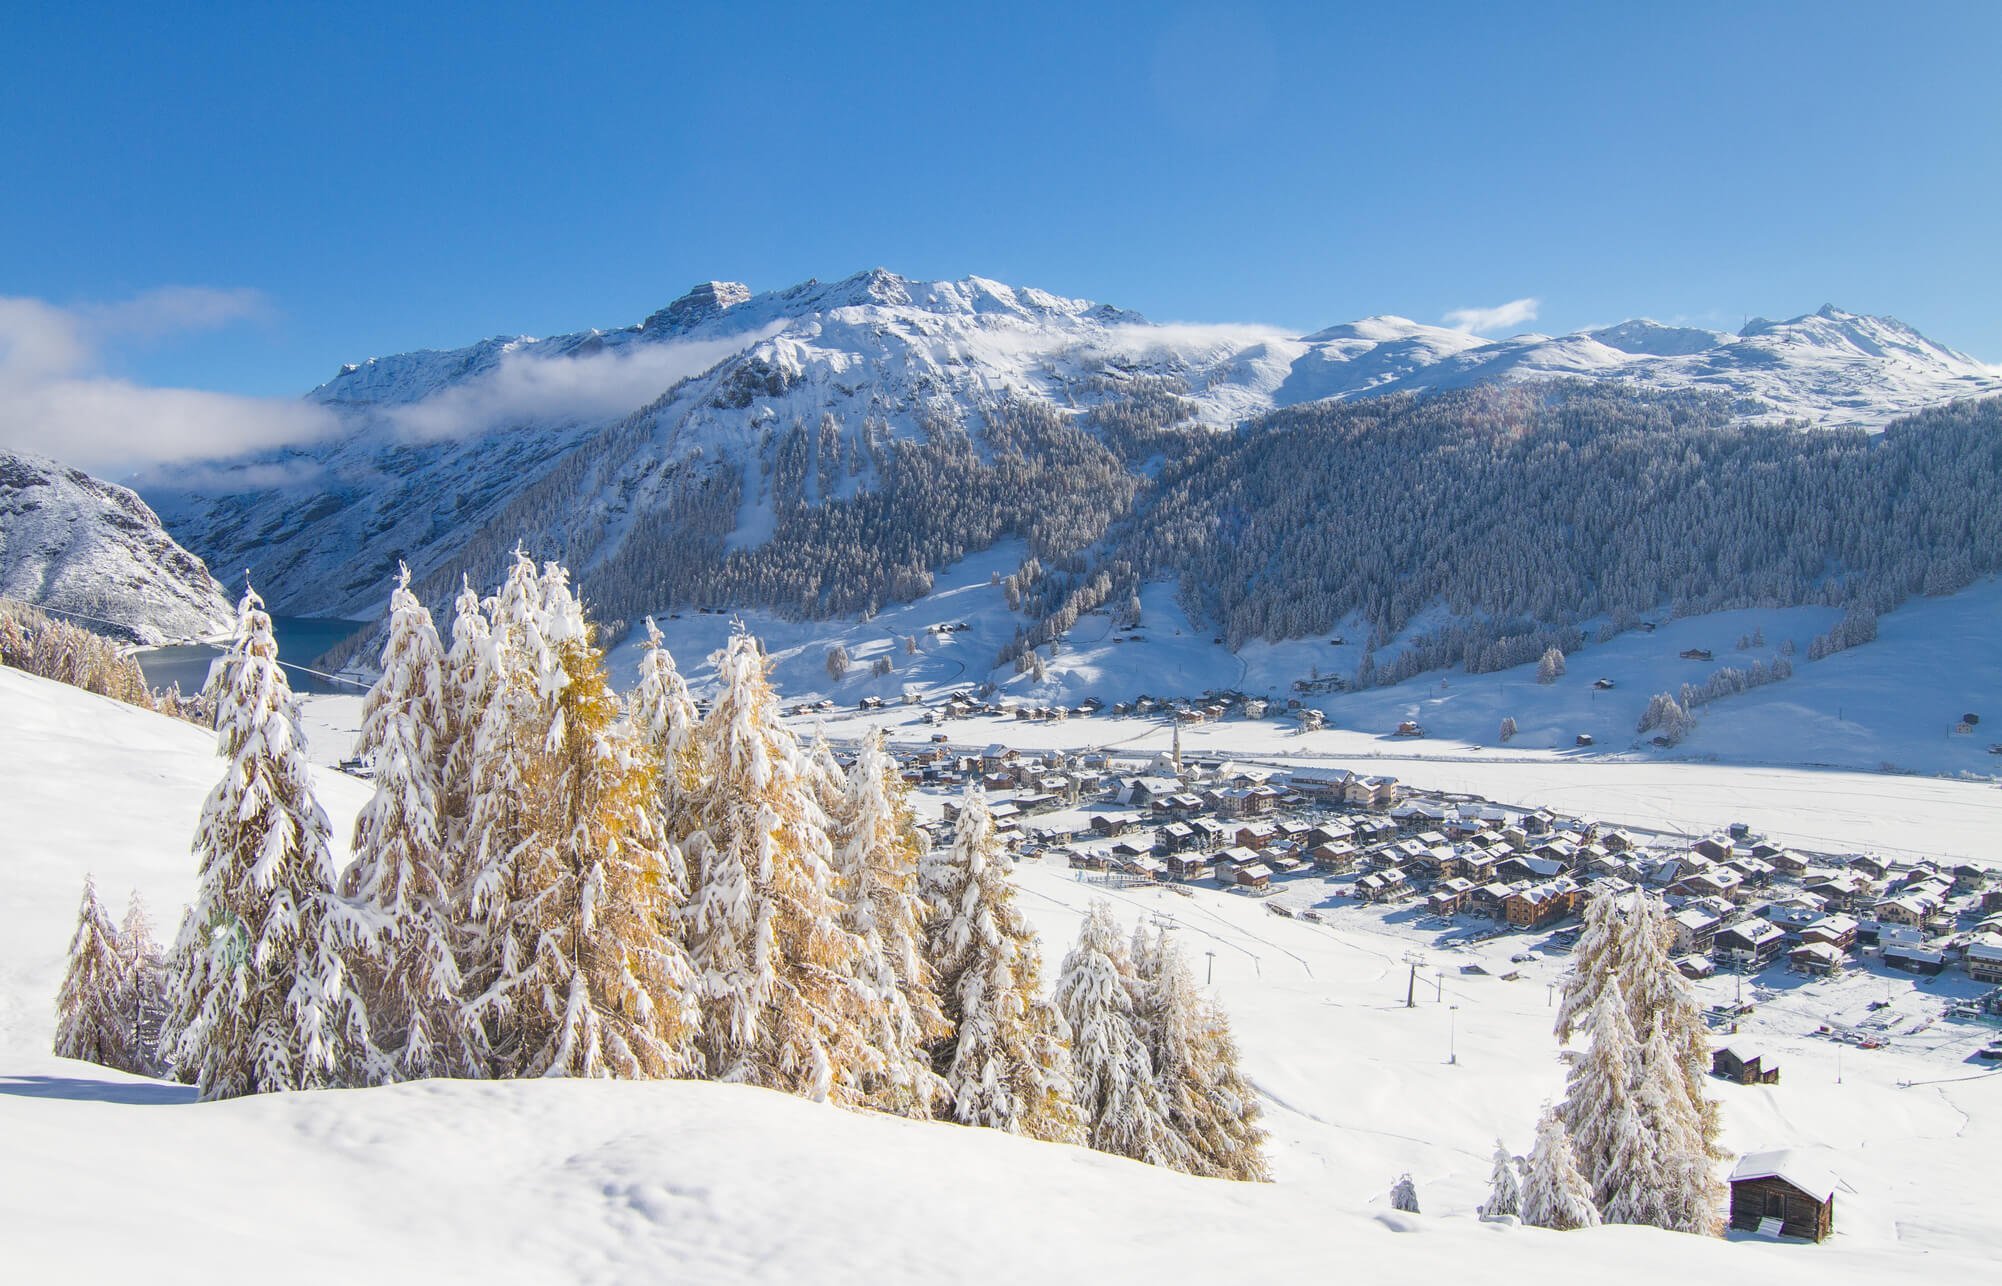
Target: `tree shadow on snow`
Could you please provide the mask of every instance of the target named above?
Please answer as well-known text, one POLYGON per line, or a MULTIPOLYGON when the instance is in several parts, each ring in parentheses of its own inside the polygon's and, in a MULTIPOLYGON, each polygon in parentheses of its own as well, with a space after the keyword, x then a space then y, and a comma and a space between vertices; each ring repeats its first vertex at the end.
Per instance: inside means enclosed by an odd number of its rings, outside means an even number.
POLYGON ((42 1098, 141 1105, 194 1103, 198 1092, 193 1086, 153 1081, 117 1081, 55 1076, 8 1076, 0 1076, 0 1094, 32 1098, 42 1098))

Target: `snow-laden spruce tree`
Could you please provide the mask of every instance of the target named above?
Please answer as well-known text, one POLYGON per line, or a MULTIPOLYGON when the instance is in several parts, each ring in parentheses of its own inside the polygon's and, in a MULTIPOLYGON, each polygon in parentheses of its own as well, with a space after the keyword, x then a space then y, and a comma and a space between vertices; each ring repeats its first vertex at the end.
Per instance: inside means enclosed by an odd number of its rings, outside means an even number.
POLYGON ((471 850, 469 835, 474 763, 478 731, 495 687, 490 627, 481 598, 464 576, 455 602, 451 645, 445 657, 443 670, 445 730, 439 770, 444 845, 454 867, 463 873, 471 850))
MULTIPOLYGON (((462 998, 481 1029, 485 1074, 504 1077, 521 1074, 528 1054, 514 1026, 514 998, 531 988, 540 923, 512 923, 516 910, 550 882, 555 857, 550 844, 550 818, 539 810, 549 744, 557 719, 557 697, 567 676, 547 635, 540 577, 532 560, 519 547, 500 588, 474 615, 465 611, 463 594, 459 620, 478 660, 471 674, 479 696, 477 721, 461 728, 466 793, 454 857, 460 867, 462 998)), ((456 759, 447 779, 457 776, 456 759)))
POLYGON ((449 735, 444 653, 429 612, 409 589, 409 569, 401 566, 392 596, 379 676, 364 700, 358 753, 372 761, 374 792, 357 816, 352 861, 342 876, 343 892, 374 917, 373 931, 353 963, 378 1045, 388 1059, 382 1073, 396 1080, 477 1073, 482 1042, 461 1001, 456 949, 457 873, 446 845, 443 773, 449 735))
POLYGON ((740 630, 714 657, 720 689, 702 730, 709 777, 698 792, 687 850, 693 891, 683 917, 701 1005, 700 1066, 710 1078, 759 1085, 850 1105, 864 1101, 864 1080, 878 1061, 856 986, 860 944, 842 925, 824 816, 816 801, 807 758, 780 719, 766 659, 753 638, 740 630))
POLYGON ((1566 1096, 1557 1110, 1572 1140, 1579 1168, 1592 1186, 1595 1202, 1608 1222, 1649 1222, 1645 1217, 1620 1218, 1615 1215, 1643 1216, 1649 1212, 1652 1195, 1661 1183, 1656 1136, 1636 1094, 1642 1077, 1641 1046, 1632 1028, 1619 980, 1613 977, 1602 988, 1587 1025, 1588 1045, 1584 1052, 1571 1054, 1566 1096))
POLYGON ((117 934, 121 971, 118 1007, 133 1032, 134 1066, 128 1069, 158 1076, 169 1070, 159 1047, 167 1010, 167 978, 164 954, 154 934, 152 921, 142 895, 135 888, 129 896, 127 912, 117 934))
POLYGON ((1625 927, 1617 895, 1606 891, 1595 892, 1586 902, 1582 930, 1571 954, 1571 967, 1563 981, 1554 1031, 1560 1042, 1567 1040, 1592 1012, 1606 983, 1622 970, 1625 927))
MULTIPOLYGON (((684 879, 679 853, 653 823, 661 766, 651 747, 626 720, 606 680, 602 658, 561 566, 549 563, 539 575, 521 552, 493 615, 498 684, 481 730, 480 768, 487 766, 487 732, 516 760, 513 770, 492 777, 516 795, 494 818, 509 827, 510 847, 482 846, 474 882, 473 909, 484 918, 483 987, 471 1004, 481 1017, 495 1075, 672 1078, 695 1068, 693 975, 679 937, 677 919, 684 879)), ((474 818, 487 818, 481 787, 488 775, 476 770, 474 818)), ((480 827, 482 842, 497 832, 480 827)))
POLYGON ((291 692, 278 661, 270 620, 254 590, 240 604, 234 641, 213 672, 218 752, 227 761, 222 778, 207 798, 193 846, 200 873, 196 894, 179 931, 170 962, 170 1008, 166 1031, 177 1076, 195 1084, 202 1099, 370 1081, 379 1075, 380 1056, 370 1039, 365 1006, 349 969, 348 956, 367 929, 367 919, 338 895, 329 844, 329 824, 312 791, 310 768, 293 718, 291 692))
POLYGON ((998 1128, 1041 1140, 1084 1144, 1087 1124, 1078 1106, 1067 1026, 1060 1011, 1040 994, 1040 955, 1035 934, 1016 908, 1001 846, 983 795, 976 782, 962 799, 951 848, 925 866, 925 886, 933 909, 928 952, 952 1035, 934 1050, 934 1062, 952 1094, 952 1117, 964 1124, 998 1128))
POLYGON ((1166 1096, 1156 1075, 1134 1001, 1135 969, 1109 905, 1103 899, 1093 901, 1074 946, 1063 962, 1056 988, 1056 1000, 1070 1030, 1078 1102, 1088 1122, 1090 1144, 1096 1149, 1175 1168, 1190 1169, 1186 1145, 1170 1122, 1166 1096))
POLYGON ((1390 1195, 1391 1206, 1394 1210, 1410 1213, 1420 1213, 1420 1209, 1414 1181, 1409 1173, 1403 1173, 1394 1185, 1390 1195))
POLYGON ((135 1024, 120 1002, 125 973, 118 935, 98 898, 93 878, 86 876, 77 922, 69 947, 67 968, 57 996, 58 1018, 53 1050, 57 1055, 130 1071, 145 1071, 144 1061, 135 1045, 135 1024))
POLYGON ((863 992, 863 1011, 876 1030, 870 1042, 884 1063, 865 1078, 865 1101, 876 1109, 909 1116, 929 1118, 946 1093, 930 1062, 929 1047, 949 1034, 924 950, 927 909, 917 889, 922 842, 899 774, 879 728, 866 735, 857 758, 846 775, 846 789, 832 825, 837 891, 844 908, 843 925, 860 943, 858 985, 863 992))
POLYGON ((695 704, 652 616, 645 618, 645 634, 637 683, 630 696, 631 718, 637 730, 653 747, 662 764, 662 817, 671 837, 679 837, 690 794, 702 781, 700 720, 695 704))
POLYGON ((1535 1145, 1528 1160, 1527 1174, 1521 1190, 1520 1219, 1526 1225, 1559 1230, 1572 1230, 1597 1226, 1601 1221, 1589 1183, 1578 1167, 1568 1132, 1558 1114, 1547 1106, 1538 1123, 1535 1145))
POLYGON ((837 816, 843 804, 847 788, 846 773, 841 767, 823 729, 817 727, 807 750, 805 766, 805 776, 824 817, 830 821, 837 816))
MULTIPOLYGON (((1717 1103, 1706 1095, 1710 1062, 1710 1033, 1694 994, 1672 961, 1673 926, 1663 900, 1639 892, 1627 921, 1618 972, 1634 1030, 1645 1039, 1661 1038, 1664 1064, 1675 1071, 1680 1093, 1698 1131, 1701 1149, 1710 1161, 1722 1161, 1728 1154, 1720 1142, 1721 1127, 1717 1103)), ((1713 1183, 1716 1200, 1723 1200, 1722 1185, 1713 1183)))
POLYGON ((1521 1215, 1522 1193, 1516 1160, 1498 1137, 1491 1170, 1489 1199, 1479 1208, 1483 1218, 1494 1219, 1521 1215))
POLYGON ((1132 950, 1136 1012, 1168 1111, 1168 1119, 1187 1150, 1178 1167, 1200 1176, 1267 1182, 1271 1175, 1262 1149, 1266 1133, 1259 1123, 1263 1110, 1240 1065, 1237 1047, 1224 1010, 1200 992, 1180 948, 1162 931, 1154 936, 1137 924, 1132 950))
POLYGON ((1566 673, 1565 655, 1559 648, 1552 646, 1545 651, 1539 661, 1537 679, 1540 684, 1550 684, 1566 673))

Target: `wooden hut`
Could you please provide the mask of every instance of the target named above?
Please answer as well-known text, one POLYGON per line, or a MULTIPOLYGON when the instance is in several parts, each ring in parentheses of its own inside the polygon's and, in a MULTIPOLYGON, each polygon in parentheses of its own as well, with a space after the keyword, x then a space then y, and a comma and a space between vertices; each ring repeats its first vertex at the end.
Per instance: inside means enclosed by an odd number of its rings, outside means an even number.
POLYGON ((1730 1175, 1732 1228, 1772 1237, 1785 1236, 1820 1242, 1832 1233, 1836 1182, 1832 1175, 1786 1150, 1744 1155, 1730 1175))
POLYGON ((1713 1052, 1712 1074, 1745 1085, 1778 1083, 1780 1076, 1779 1066, 1769 1055, 1749 1045, 1735 1044, 1721 1047, 1713 1052))

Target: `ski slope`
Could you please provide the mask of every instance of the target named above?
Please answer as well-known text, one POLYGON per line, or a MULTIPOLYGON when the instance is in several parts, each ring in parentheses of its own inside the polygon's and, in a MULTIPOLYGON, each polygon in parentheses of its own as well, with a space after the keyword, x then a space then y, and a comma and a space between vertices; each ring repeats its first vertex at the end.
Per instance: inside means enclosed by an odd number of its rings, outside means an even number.
MULTIPOLYGON (((1946 1045, 1852 1053, 1838 1085, 1832 1047, 1798 1033, 1812 1007, 1785 1010, 1766 1039, 1787 1066, 1781 1087, 1719 1087, 1733 1148, 1807 1147, 1843 1179, 1835 1240, 1821 1247, 1716 1242, 1624 1227, 1567 1235, 1480 1223, 1474 1216, 1495 1134, 1524 1150, 1537 1106, 1560 1088, 1544 987, 1563 962, 1539 959, 1518 983, 1499 980, 1515 938, 1453 952, 1431 946, 1416 1008, 1404 1008, 1404 954, 1423 943, 1403 926, 1340 914, 1326 927, 1270 916, 1255 902, 1220 892, 1113 894, 1120 917, 1171 915, 1180 941, 1234 1015, 1249 1071, 1266 1098, 1277 1184, 1251 1187, 1196 1180, 1096 1154, 976 1131, 848 1114, 757 1090, 693 1083, 429 1083, 193 1104, 189 1090, 51 1056, 52 1005, 83 874, 91 869, 116 910, 126 887, 143 889, 167 931, 193 882, 186 841, 217 764, 199 729, 0 668, 0 801, 12 841, 0 909, 0 1225, 10 1279, 141 1277, 158 1282, 355 1281, 621 1282, 630 1280, 896 1282, 1071 1280, 1203 1281, 1321 1277, 1338 1268, 1379 1281, 1496 1280, 1607 1281, 1645 1257, 1663 1276, 1740 1274, 1771 1282, 1976 1277, 1994 1266, 1992 1159, 2002 1142, 2002 1078, 1977 1079, 1946 1045), (1408 1169, 1426 1214, 1390 1213, 1387 1188, 1408 1169), (1459 961, 1485 960, 1493 977, 1460 976, 1459 961)), ((1031 862, 1019 871, 1023 901, 1056 959, 1096 890, 1031 862)), ((322 772, 319 795, 343 835, 363 799, 362 785, 322 772)))

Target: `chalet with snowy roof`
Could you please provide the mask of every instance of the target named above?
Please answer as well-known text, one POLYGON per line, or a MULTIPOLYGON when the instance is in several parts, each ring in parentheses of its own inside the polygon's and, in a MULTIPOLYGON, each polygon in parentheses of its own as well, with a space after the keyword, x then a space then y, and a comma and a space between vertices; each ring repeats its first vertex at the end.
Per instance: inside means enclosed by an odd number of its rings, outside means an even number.
POLYGON ((1397 778, 1385 776, 1356 776, 1350 781, 1345 791, 1344 802, 1353 807, 1376 809, 1387 809, 1395 805, 1399 792, 1397 778))
POLYGON ((1273 875, 1272 869, 1258 861, 1235 867, 1232 880, 1237 886, 1255 889, 1269 888, 1273 875))
POLYGON ((1388 817, 1378 816, 1371 816, 1356 819, 1352 822, 1358 842, 1376 842, 1395 836, 1398 831, 1398 824, 1388 817))
POLYGON ((1798 935, 1803 943, 1820 943, 1844 952, 1854 948, 1857 942, 1860 925, 1856 919, 1845 914, 1823 915, 1801 928, 1798 935))
POLYGON ((1921 976, 1935 976, 1942 972, 1945 966, 1944 952, 1919 946, 1903 945, 1890 945, 1883 948, 1881 954, 1882 962, 1888 967, 1921 976))
POLYGON ((1716 897, 1737 900, 1745 880, 1738 872, 1723 866, 1714 866, 1706 870, 1692 871, 1668 886, 1668 892, 1684 896, 1701 898, 1716 897))
POLYGON ((1850 872, 1831 873, 1819 879, 1809 876, 1802 890, 1821 898, 1829 909, 1846 910, 1855 909, 1859 902, 1868 896, 1869 885, 1862 877, 1850 872))
POLYGON ((1984 933, 1974 938, 1963 948, 1962 963, 1971 980, 1984 983, 2002 983, 2002 936, 1984 933))
POLYGON ((1789 967, 1800 973, 1812 976, 1833 976, 1841 971, 1848 958, 1844 951, 1827 942, 1805 942, 1788 952, 1789 967))
POLYGON ((1308 851, 1309 859, 1317 869, 1334 874, 1345 873, 1355 868, 1361 853, 1354 844, 1344 841, 1317 844, 1308 851))
POLYGON ((1731 963, 1746 972, 1752 972, 1762 968, 1781 953, 1787 941, 1785 932, 1769 922, 1754 918, 1718 929, 1712 940, 1711 952, 1717 959, 1731 963))
POLYGON ((1443 916, 1455 915, 1465 906, 1467 898, 1474 886, 1470 881, 1458 877, 1444 880, 1433 887, 1426 899, 1427 911, 1434 915, 1443 916))
POLYGON ((1176 821, 1162 826, 1155 833, 1155 853, 1163 855, 1177 854, 1196 848, 1198 843, 1197 832, 1189 823, 1176 821))
POLYGON ((1127 779, 1121 784, 1120 801, 1136 808, 1150 808, 1158 797, 1162 799, 1183 792, 1183 785, 1178 779, 1165 777, 1136 777, 1127 779))
POLYGON ((1500 919, 1504 916, 1504 905, 1513 888, 1508 884, 1500 881, 1491 881, 1473 888, 1467 895, 1464 909, 1472 913, 1500 919))
POLYGON ((1581 895, 1577 885, 1567 879, 1560 878, 1514 890, 1502 902, 1503 917, 1516 928, 1536 929, 1572 914, 1577 908, 1581 895))
POLYGON ((1910 893, 1879 900, 1873 914, 1880 924, 1894 924, 1923 929, 1929 919, 1938 914, 1944 905, 1940 899, 1928 893, 1910 893))
POLYGON ((1355 894, 1361 901, 1373 903, 1392 900, 1410 892, 1409 880, 1401 870, 1391 868, 1366 875, 1355 884, 1355 894))
POLYGON ((1689 904, 1672 913, 1668 920, 1674 935, 1671 950, 1677 954, 1708 952, 1718 930, 1724 926, 1724 917, 1713 910, 1698 904, 1689 904))
POLYGON ((1310 826, 1304 838, 1309 847, 1326 843, 1350 841, 1355 836, 1355 827, 1348 822, 1338 818, 1317 823, 1310 826))
POLYGON ((1730 1227, 1775 1238, 1783 1236, 1818 1242, 1826 1239, 1833 1231, 1833 1213, 1837 1180, 1826 1171, 1788 1150, 1748 1154, 1740 1159, 1730 1177, 1730 1227))
POLYGON ((1097 813, 1091 816, 1089 824, 1091 831, 1096 835, 1107 837, 1119 836, 1142 822, 1141 814, 1129 811, 1097 813))
POLYGON ((1845 864, 1848 870, 1862 874, 1873 880, 1882 880, 1890 870, 1889 863, 1868 853, 1850 856, 1845 864))
POLYGON ((1213 872, 1209 860, 1199 853, 1189 852, 1178 852, 1165 855, 1162 859, 1166 873, 1172 878, 1181 881, 1195 881, 1209 878, 1213 872))
POLYGON ((1256 848, 1265 846, 1275 841, 1279 836, 1278 828, 1270 822, 1248 822, 1237 827, 1235 834, 1235 842, 1243 846, 1256 848))
POLYGON ((1780 1075, 1778 1064, 1766 1051, 1755 1045, 1735 1041, 1713 1051, 1712 1074, 1742 1085, 1779 1083, 1780 1075))
POLYGON ((1808 868, 1807 859, 1787 849, 1778 849, 1768 854, 1753 854, 1767 863, 1779 875, 1791 878, 1798 878, 1804 874, 1808 868))

